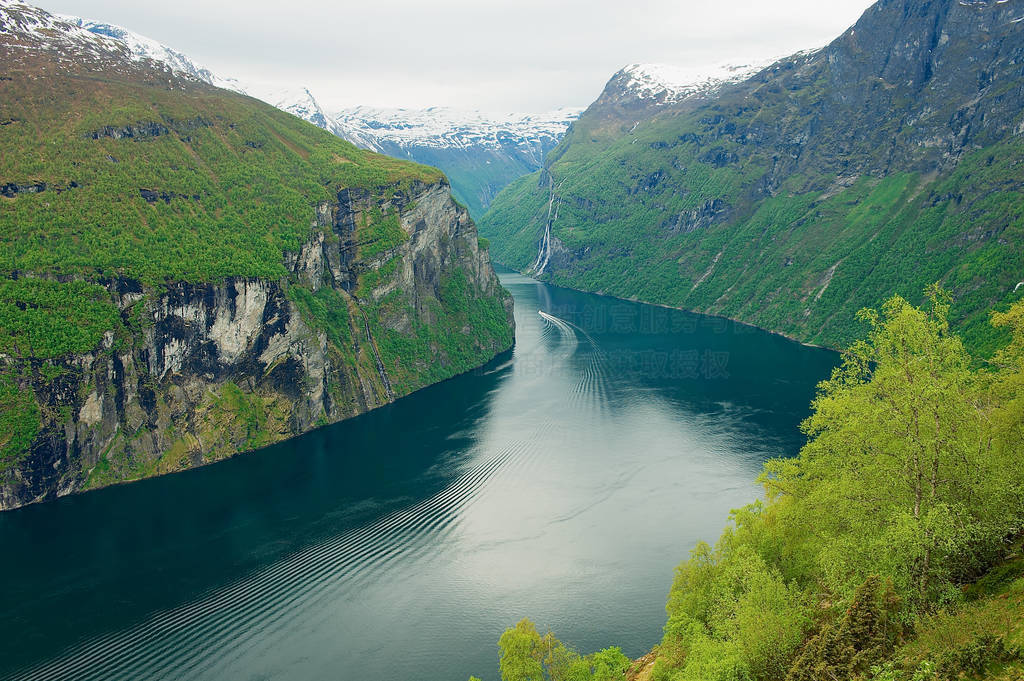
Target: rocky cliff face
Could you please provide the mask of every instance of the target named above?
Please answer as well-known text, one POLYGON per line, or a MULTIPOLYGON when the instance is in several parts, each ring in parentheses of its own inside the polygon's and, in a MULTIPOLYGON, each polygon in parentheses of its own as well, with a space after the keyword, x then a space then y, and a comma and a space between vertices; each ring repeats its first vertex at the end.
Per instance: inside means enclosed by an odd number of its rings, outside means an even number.
POLYGON ((438 170, 373 154, 255 99, 214 87, 155 53, 136 54, 117 39, 91 32, 17 0, 0 1, 0 510, 103 485, 188 468, 263 446, 393 401, 410 392, 482 365, 513 343, 511 298, 500 286, 467 212, 452 200, 450 184, 438 170))
POLYGON ((861 334, 854 313, 897 293, 916 301, 927 284, 938 281, 955 294, 954 321, 983 348, 998 345, 985 321, 988 309, 1013 302, 1024 260, 1021 244, 1020 169, 1024 163, 1024 70, 1024 1, 1015 0, 881 0, 829 46, 784 58, 741 81, 695 91, 673 101, 664 96, 635 97, 628 72, 619 73, 546 160, 546 170, 512 184, 493 204, 480 227, 494 245, 496 260, 525 269, 551 255, 543 274, 556 283, 733 317, 817 343, 840 346, 861 334))
POLYGON ((335 202, 319 205, 312 235, 298 252, 285 256, 289 275, 285 279, 237 278, 206 284, 171 283, 157 288, 120 277, 105 284, 125 323, 126 333, 108 332, 94 351, 45 362, 0 356, 7 373, 19 376, 17 388, 35 395, 43 418, 24 458, 0 474, 0 510, 115 482, 188 468, 278 441, 386 404, 440 377, 462 372, 508 348, 511 342, 511 298, 501 289, 466 211, 452 202, 447 184, 419 184, 379 197, 362 191, 341 190, 335 202), (359 227, 371 212, 395 216, 406 239, 392 248, 364 258, 359 227), (414 339, 426 325, 453 331, 456 345, 425 341, 431 367, 382 346, 394 335, 414 339), (464 305, 482 307, 502 334, 468 327, 469 319, 442 308, 445 287, 458 278, 464 305))
POLYGON ((791 151, 797 157, 794 169, 813 168, 817 171, 888 173, 897 170, 942 171, 955 165, 964 154, 1014 136, 1023 99, 1020 90, 1024 52, 1024 7, 1019 0, 884 0, 873 5, 853 27, 821 51, 781 61, 752 78, 745 93, 759 101, 776 103, 776 87, 795 94, 813 87, 818 95, 803 112, 791 106, 780 127, 761 126, 748 131, 748 140, 791 151))

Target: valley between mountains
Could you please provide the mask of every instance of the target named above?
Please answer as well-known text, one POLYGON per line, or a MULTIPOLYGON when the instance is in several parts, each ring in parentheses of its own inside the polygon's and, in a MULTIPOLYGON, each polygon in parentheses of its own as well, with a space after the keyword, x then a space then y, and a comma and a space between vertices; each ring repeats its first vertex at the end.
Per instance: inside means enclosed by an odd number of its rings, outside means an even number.
MULTIPOLYGON (((574 94, 573 69, 657 40, 676 9, 621 18, 621 4, 597 0, 558 37, 577 51, 556 62, 520 35, 500 40, 526 8, 501 0, 502 24, 478 21, 494 7, 429 6, 447 28, 430 50, 411 9, 391 12, 369 62, 351 59, 364 30, 354 6, 314 6, 322 26, 305 26, 290 83, 320 72, 310 58, 328 44, 340 74, 399 53, 430 67, 437 106, 378 106, 302 85, 267 84, 206 67, 176 48, 115 23, 0 0, 0 532, 0 679, 325 679, 579 681, 1023 681, 1024 664, 1024 0, 878 0, 828 43, 774 57, 722 58, 715 64, 627 63, 586 100, 518 113, 446 105, 461 67, 442 46, 465 49, 482 99, 504 75, 492 57, 515 47, 513 64, 574 94), (486 53, 471 54, 469 25, 489 38, 486 53), (596 30, 618 17, 616 42, 596 30)), ((724 8, 688 3, 682 38, 724 8)), ((281 45, 290 44, 288 9, 236 7, 281 24, 281 45)), ((404 75, 377 84, 381 100, 396 101, 404 75)), ((803 27, 795 1, 781 0, 770 9, 803 27)), ((735 29, 760 30, 736 3, 735 29)))

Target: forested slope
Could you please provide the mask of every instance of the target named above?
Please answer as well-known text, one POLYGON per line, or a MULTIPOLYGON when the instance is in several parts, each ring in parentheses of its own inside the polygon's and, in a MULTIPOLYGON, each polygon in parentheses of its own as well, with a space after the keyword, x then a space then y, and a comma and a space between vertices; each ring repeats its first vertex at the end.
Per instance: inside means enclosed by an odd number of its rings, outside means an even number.
POLYGON ((917 303, 925 286, 938 280, 958 298, 953 320, 972 347, 991 352, 1005 337, 987 325, 987 311, 1021 298, 1024 278, 1024 140, 1024 8, 1020 0, 963 2, 956 0, 882 0, 869 9, 857 24, 825 48, 781 60, 746 81, 668 104, 630 99, 615 78, 548 157, 545 170, 515 182, 498 197, 480 224, 497 260, 562 285, 732 317, 811 342, 842 348, 857 336, 853 313, 895 293, 917 303))

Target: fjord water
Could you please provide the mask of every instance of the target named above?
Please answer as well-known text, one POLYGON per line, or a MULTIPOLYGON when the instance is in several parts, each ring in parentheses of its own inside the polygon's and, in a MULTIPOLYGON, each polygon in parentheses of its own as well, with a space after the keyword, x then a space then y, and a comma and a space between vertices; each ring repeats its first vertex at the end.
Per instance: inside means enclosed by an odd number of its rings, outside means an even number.
POLYGON ((838 356, 728 321, 558 289, 509 272, 501 280, 516 298, 517 347, 483 369, 416 393, 387 408, 216 465, 0 514, 0 679, 359 679, 365 681, 462 681, 471 674, 498 679, 496 642, 503 629, 526 615, 584 653, 613 644, 638 657, 658 641, 673 568, 699 539, 715 540, 733 508, 757 498, 756 479, 763 459, 796 454, 802 439, 798 429, 818 381, 826 377, 838 356))

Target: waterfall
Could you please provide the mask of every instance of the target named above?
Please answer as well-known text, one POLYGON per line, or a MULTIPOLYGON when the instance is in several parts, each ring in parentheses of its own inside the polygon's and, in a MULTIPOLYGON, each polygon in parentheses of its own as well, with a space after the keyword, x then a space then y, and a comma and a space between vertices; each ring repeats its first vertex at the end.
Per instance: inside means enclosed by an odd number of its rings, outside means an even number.
POLYGON ((553 176, 548 170, 549 186, 549 204, 544 233, 540 242, 537 259, 530 270, 533 274, 539 276, 545 271, 550 259, 550 246, 551 230, 552 224, 557 220, 559 204, 553 176))

